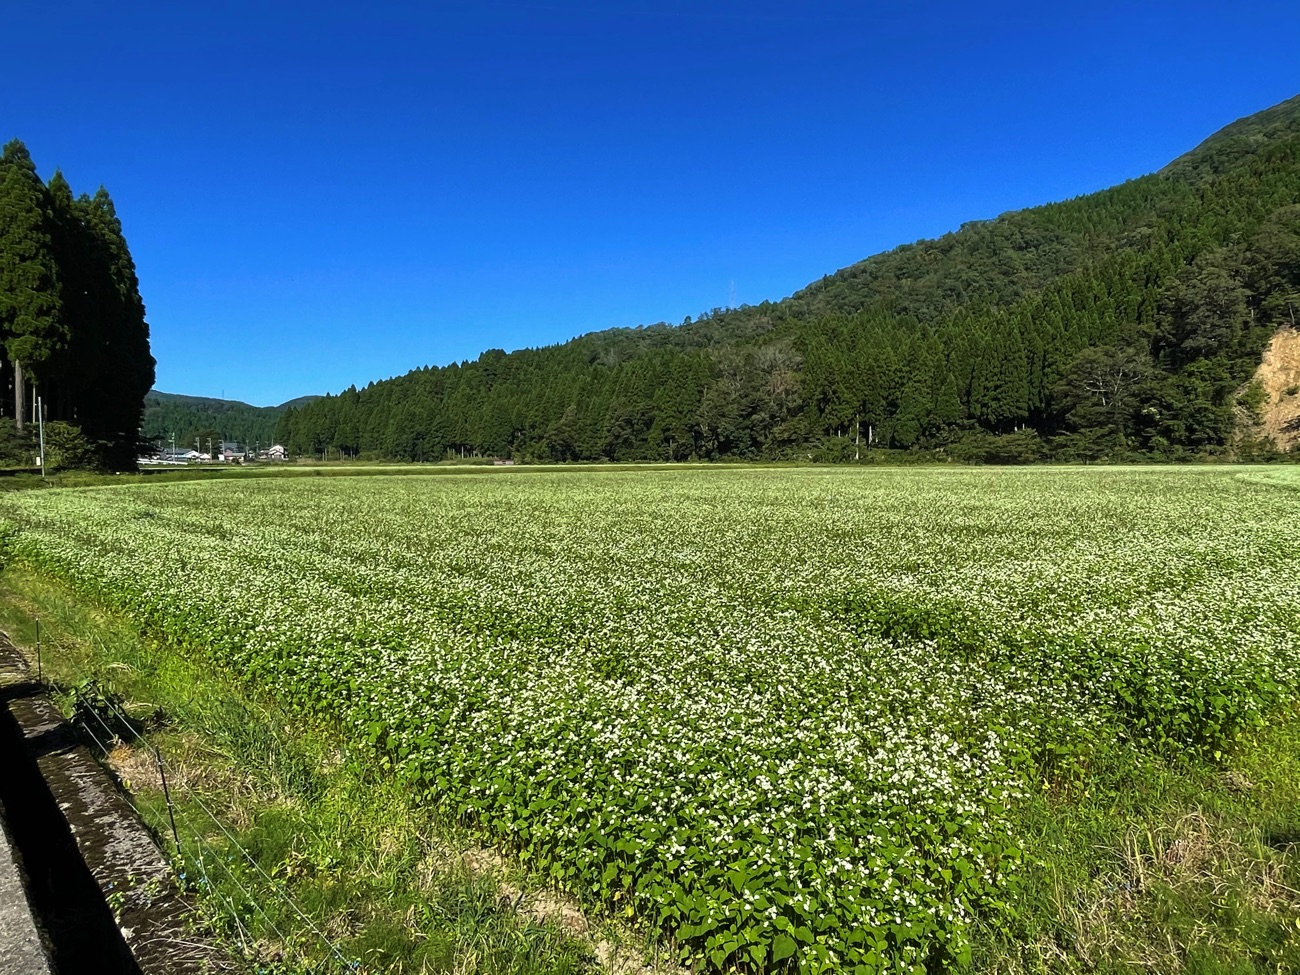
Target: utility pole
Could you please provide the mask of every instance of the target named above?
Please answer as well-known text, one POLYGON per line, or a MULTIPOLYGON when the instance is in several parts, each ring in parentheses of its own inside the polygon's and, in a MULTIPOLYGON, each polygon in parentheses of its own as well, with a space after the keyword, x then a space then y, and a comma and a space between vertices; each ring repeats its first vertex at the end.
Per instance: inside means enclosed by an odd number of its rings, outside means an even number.
POLYGON ((39 395, 36 400, 36 409, 38 422, 39 440, 39 463, 42 479, 46 479, 46 462, 43 433, 43 404, 39 395))

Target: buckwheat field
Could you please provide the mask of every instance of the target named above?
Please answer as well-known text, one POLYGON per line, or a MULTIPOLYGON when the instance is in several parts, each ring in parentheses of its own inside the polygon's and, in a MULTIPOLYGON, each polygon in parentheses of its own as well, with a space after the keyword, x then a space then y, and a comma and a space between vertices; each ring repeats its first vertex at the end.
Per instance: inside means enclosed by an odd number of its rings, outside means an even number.
POLYGON ((738 470, 503 472, 430 477, 274 478, 22 493, 0 498, 14 552, 90 596, 124 611, 177 648, 240 675, 389 760, 416 800, 469 824, 567 892, 659 928, 694 966, 801 972, 942 969, 970 956, 972 924, 1003 910, 1023 859, 1017 804, 1055 777, 1085 777, 1099 750, 1182 751, 1213 759, 1293 697, 1300 677, 1299 481, 1287 471, 1215 470, 738 470))

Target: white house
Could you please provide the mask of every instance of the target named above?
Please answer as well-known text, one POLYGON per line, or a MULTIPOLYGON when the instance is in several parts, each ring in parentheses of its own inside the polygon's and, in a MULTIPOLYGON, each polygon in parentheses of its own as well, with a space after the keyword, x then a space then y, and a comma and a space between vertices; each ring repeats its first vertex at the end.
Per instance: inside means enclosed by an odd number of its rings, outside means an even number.
POLYGON ((177 465, 191 463, 198 460, 202 457, 197 451, 190 449, 163 447, 156 456, 138 458, 138 462, 142 464, 152 464, 177 465))

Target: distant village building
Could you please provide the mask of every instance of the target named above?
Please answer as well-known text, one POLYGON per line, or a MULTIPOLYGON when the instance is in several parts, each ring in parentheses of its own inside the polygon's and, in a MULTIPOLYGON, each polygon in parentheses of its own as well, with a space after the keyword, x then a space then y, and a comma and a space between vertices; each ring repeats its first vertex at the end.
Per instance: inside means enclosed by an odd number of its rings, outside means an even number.
POLYGON ((265 459, 273 461, 282 461, 287 459, 287 449, 282 445, 276 444, 267 449, 264 453, 265 459))
POLYGON ((234 462, 241 463, 245 460, 246 452, 244 448, 237 442, 222 442, 218 454, 219 458, 224 462, 234 462))
POLYGON ((154 456, 138 458, 138 462, 142 464, 167 465, 175 465, 191 463, 203 459, 204 455, 193 449, 164 447, 154 456))

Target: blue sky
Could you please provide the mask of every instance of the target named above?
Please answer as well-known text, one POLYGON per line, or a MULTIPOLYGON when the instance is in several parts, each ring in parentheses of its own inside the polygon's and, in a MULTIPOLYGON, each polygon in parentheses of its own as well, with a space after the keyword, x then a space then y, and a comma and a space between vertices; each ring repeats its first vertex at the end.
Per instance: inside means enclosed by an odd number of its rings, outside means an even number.
POLYGON ((780 298, 823 274, 882 250, 1005 211, 1089 192, 1156 169, 1224 124, 1300 92, 1300 3, 1103 3, 1023 4, 491 0, 479 3, 128 3, 34 4, 7 10, 0 139, 23 138, 45 177, 59 166, 78 192, 106 185, 116 202, 140 274, 161 389, 269 404, 475 356, 484 349, 546 345, 598 328, 681 319, 713 307, 780 298))

